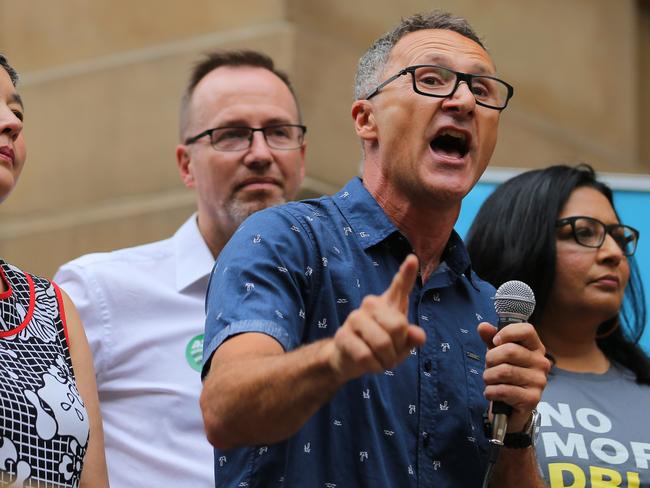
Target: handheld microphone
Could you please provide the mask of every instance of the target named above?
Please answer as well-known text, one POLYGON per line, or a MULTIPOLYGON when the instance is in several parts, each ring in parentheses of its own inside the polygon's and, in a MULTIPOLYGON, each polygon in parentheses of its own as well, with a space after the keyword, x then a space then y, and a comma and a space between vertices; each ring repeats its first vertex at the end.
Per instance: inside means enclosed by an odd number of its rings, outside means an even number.
MULTIPOLYGON (((530 287, 525 283, 516 280, 512 280, 502 284, 497 290, 494 299, 495 310, 499 318, 498 325, 499 330, 512 323, 526 322, 533 312, 536 304, 534 294, 530 287)), ((495 401, 492 405, 493 421, 492 438, 490 442, 497 445, 502 446, 506 433, 508 420, 508 416, 512 413, 512 406, 500 401, 495 401)))

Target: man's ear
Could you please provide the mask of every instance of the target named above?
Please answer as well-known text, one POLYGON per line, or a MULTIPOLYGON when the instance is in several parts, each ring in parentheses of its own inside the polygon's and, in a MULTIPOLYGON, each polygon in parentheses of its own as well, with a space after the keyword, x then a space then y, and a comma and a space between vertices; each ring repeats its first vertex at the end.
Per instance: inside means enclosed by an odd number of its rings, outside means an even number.
POLYGON ((188 146, 180 143, 176 148, 176 154, 177 164, 181 179, 187 188, 195 188, 195 182, 193 172, 193 167, 191 164, 191 160, 188 146))
POLYGON ((300 160, 301 158, 300 167, 300 179, 301 185, 304 180, 306 167, 305 169, 305 156, 307 143, 304 141, 302 146, 300 149, 300 160))
POLYGON ((371 102, 367 100, 358 100, 353 103, 351 113, 352 117, 354 121, 355 131, 359 138, 363 140, 377 140, 377 130, 374 113, 374 108, 371 102))

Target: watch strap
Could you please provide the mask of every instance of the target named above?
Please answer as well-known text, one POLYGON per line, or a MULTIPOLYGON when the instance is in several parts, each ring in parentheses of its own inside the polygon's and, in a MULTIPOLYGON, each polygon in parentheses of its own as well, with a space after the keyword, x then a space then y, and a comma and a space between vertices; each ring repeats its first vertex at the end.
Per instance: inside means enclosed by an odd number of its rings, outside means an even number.
POLYGON ((507 433, 504 438, 504 446, 508 448, 521 449, 527 448, 534 445, 536 436, 538 435, 540 419, 539 412, 535 409, 531 412, 531 416, 523 431, 512 433, 507 433))
POLYGON ((515 433, 506 433, 504 440, 504 446, 508 448, 521 449, 527 448, 532 445, 532 435, 528 432, 519 432, 515 433))

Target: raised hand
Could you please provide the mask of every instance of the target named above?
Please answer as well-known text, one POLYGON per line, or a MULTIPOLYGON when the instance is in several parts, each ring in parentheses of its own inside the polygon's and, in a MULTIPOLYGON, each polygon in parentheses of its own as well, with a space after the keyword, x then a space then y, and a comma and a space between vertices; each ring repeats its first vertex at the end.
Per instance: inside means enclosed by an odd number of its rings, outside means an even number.
POLYGON ((533 326, 528 323, 509 324, 500 331, 484 321, 478 327, 478 331, 489 350, 486 355, 486 368, 483 375, 486 386, 484 394, 487 399, 493 401, 499 400, 512 406, 513 410, 508 423, 508 431, 514 432, 521 431, 530 417, 530 413, 540 400, 551 364, 545 356, 545 349, 533 326))
POLYGON ((403 262, 387 290, 379 296, 369 295, 364 298, 360 307, 352 312, 337 332, 333 340, 330 361, 341 381, 347 381, 366 373, 374 373, 393 368, 408 356, 412 348, 421 346, 426 341, 426 335, 423 329, 408 322, 408 298, 416 279, 419 265, 417 257, 411 253, 403 262))

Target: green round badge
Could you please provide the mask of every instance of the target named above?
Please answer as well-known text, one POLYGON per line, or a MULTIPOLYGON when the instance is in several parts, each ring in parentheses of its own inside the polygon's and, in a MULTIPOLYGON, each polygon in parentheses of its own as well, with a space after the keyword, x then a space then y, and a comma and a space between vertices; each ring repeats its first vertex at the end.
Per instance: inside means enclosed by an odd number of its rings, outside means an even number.
POLYGON ((204 335, 200 334, 190 339, 185 349, 186 359, 189 365, 195 370, 199 372, 202 370, 202 361, 203 349, 204 335))

